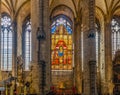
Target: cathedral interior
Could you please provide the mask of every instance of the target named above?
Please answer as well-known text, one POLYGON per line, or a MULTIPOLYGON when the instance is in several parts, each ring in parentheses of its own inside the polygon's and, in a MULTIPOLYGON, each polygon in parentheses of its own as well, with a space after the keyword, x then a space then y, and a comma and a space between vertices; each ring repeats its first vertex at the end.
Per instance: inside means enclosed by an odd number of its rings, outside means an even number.
POLYGON ((0 50, 0 95, 120 95, 120 0, 0 0, 0 50))

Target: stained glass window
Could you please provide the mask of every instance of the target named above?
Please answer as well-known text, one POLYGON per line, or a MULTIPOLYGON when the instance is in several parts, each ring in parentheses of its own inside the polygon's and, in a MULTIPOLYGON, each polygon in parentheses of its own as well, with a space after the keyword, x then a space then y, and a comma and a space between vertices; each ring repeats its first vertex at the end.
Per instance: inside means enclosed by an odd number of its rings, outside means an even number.
POLYGON ((31 23, 30 18, 26 18, 26 19, 23 25, 23 55, 25 66, 25 70, 29 70, 31 58, 31 23))
POLYGON ((13 40, 12 36, 13 38, 12 34, 13 30, 12 31, 11 21, 12 23, 10 16, 6 14, 2 14, 1 23, 1 31, 0 36, 1 44, 0 42, 1 46, 0 44, 1 52, 1 70, 9 71, 12 70, 12 38, 13 40))
POLYGON ((70 20, 65 16, 61 15, 61 16, 56 17, 52 23, 51 28, 51 56, 52 70, 71 70, 72 68, 72 63, 73 65, 72 61, 73 61, 72 57, 73 45, 72 30, 72 26, 70 20))
POLYGON ((111 24, 112 34, 112 54, 113 56, 111 57, 114 57, 115 53, 119 48, 120 50, 120 17, 114 17, 112 20, 111 24))

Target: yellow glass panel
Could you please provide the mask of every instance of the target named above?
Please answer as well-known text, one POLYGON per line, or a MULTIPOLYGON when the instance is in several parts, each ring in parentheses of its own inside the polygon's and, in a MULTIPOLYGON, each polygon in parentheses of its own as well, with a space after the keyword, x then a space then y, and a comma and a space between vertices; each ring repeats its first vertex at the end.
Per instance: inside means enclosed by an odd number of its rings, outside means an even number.
POLYGON ((53 34, 52 33, 51 39, 52 37, 51 48, 53 50, 51 54, 52 69, 61 70, 65 70, 72 69, 72 35, 71 35, 67 32, 65 27, 63 25, 59 25, 57 28, 56 32, 53 34))
POLYGON ((69 44, 72 44, 72 40, 69 40, 69 44))
POLYGON ((60 38, 59 37, 59 35, 56 35, 56 39, 60 38))
POLYGON ((52 40, 54 37, 54 35, 52 35, 52 40))
POLYGON ((52 39, 52 44, 54 44, 54 41, 56 40, 52 39))
POLYGON ((69 46, 68 44, 68 48, 69 50, 72 49, 70 44, 69 46))
POLYGON ((56 43, 54 44, 57 44, 58 40, 56 38, 56 43))
POLYGON ((57 65, 54 66, 56 67, 54 68, 59 69, 59 66, 57 65))
POLYGON ((54 65, 53 64, 51 68, 54 69, 54 65))
POLYGON ((60 39, 64 38, 63 37, 63 35, 60 35, 60 39))
POLYGON ((66 36, 65 34, 64 39, 67 40, 67 35, 66 36))
POLYGON ((64 69, 67 69, 67 67, 68 66, 64 65, 64 69))
POLYGON ((65 41, 66 44, 67 42, 67 40, 63 40, 65 41))
POLYGON ((73 40, 72 39, 72 36, 70 35, 69 34, 69 39, 73 40))
POLYGON ((72 69, 72 66, 70 65, 68 65, 68 69, 72 69))

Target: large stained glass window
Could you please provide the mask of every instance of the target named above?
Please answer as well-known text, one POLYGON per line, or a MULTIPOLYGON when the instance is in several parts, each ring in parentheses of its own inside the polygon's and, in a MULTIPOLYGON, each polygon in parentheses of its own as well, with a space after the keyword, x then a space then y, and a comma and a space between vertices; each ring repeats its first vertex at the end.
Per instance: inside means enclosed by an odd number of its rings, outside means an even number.
POLYGON ((112 20, 111 24, 112 34, 112 54, 114 58, 114 56, 116 51, 120 49, 120 17, 114 17, 112 20))
POLYGON ((52 23, 51 28, 51 56, 52 70, 71 70, 72 68, 73 61, 72 56, 73 47, 72 32, 72 25, 70 21, 66 16, 61 15, 57 17, 56 17, 52 23))
POLYGON ((22 34, 23 38, 23 57, 25 65, 25 70, 29 70, 31 58, 31 24, 30 17, 27 17, 23 25, 23 36, 22 34))
POLYGON ((12 22, 10 16, 6 14, 2 14, 1 23, 1 31, 0 35, 1 43, 0 47, 1 51, 0 49, 1 55, 1 70, 8 71, 12 70, 12 36, 13 38, 12 33, 13 32, 11 24, 12 22))

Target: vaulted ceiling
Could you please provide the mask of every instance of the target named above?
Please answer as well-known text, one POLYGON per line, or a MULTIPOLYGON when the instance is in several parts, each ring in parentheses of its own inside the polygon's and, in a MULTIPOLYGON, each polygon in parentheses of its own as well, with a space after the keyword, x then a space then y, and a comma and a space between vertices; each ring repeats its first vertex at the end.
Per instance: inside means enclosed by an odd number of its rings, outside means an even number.
MULTIPOLYGON (((120 14, 120 0, 95 0, 96 8, 98 8, 104 15, 108 15, 117 13, 118 15, 118 10, 120 14)), ((81 7, 82 7, 82 3, 81 2, 85 0, 50 0, 49 5, 49 6, 53 8, 57 6, 58 5, 63 4, 69 7, 73 10, 76 15, 77 13, 77 11, 78 13, 81 7)))
MULTIPOLYGON (((120 13, 119 11, 120 9, 120 0, 96 0, 96 8, 97 8, 102 11, 105 15, 107 14, 116 13, 120 13)), ((81 2, 85 0, 49 0, 49 5, 51 10, 57 6, 60 5, 65 5, 71 8, 76 16, 77 13, 79 13, 80 9, 82 5, 82 4, 81 2)), ((31 0, 1 0, 2 2, 2 6, 3 4, 4 8, 8 9, 10 13, 11 13, 11 12, 15 14, 18 13, 22 6, 28 2, 29 1, 31 0)))
POLYGON ((1 0, 2 2, 2 9, 4 13, 4 10, 7 11, 12 15, 16 15, 25 4, 31 0, 1 0))

